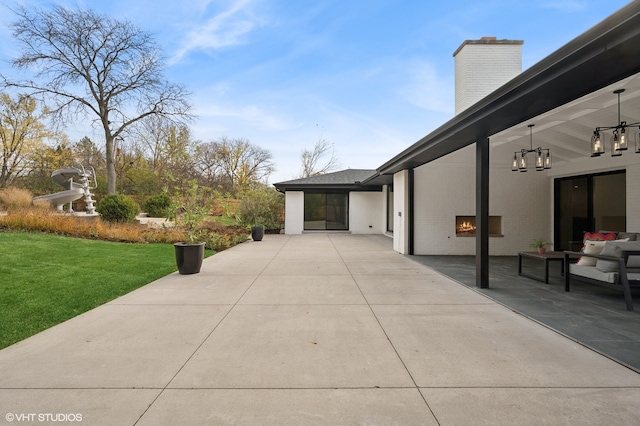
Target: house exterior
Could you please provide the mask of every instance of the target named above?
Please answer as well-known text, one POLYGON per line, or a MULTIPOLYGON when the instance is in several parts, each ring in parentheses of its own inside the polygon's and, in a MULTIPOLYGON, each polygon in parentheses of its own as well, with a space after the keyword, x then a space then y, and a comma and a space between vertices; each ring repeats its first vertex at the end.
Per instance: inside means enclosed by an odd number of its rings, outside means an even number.
POLYGON ((342 171, 293 180, 275 186, 285 193, 285 233, 292 234, 299 234, 305 231, 347 231, 359 234, 383 234, 385 230, 384 200, 382 190, 382 185, 373 183, 362 184, 377 175, 377 170, 348 169, 342 171))
POLYGON ((488 287, 488 256, 493 255, 513 255, 527 248, 535 237, 553 241, 555 250, 568 249, 570 241, 580 238, 583 231, 604 230, 640 232, 640 152, 636 153, 636 137, 640 148, 640 128, 636 125, 625 128, 630 147, 625 151, 612 150, 609 144, 614 129, 601 130, 606 153, 598 156, 591 156, 591 138, 597 128, 640 122, 640 2, 633 2, 522 73, 519 69, 521 41, 499 40, 492 38, 464 42, 455 53, 456 62, 496 78, 472 79, 482 73, 456 70, 456 116, 373 171, 341 171, 330 175, 277 183, 276 188, 286 194, 285 233, 292 234, 315 230, 306 216, 308 193, 342 192, 349 219, 343 230, 355 233, 383 233, 393 238, 394 249, 400 253, 423 255, 435 254, 476 255, 478 287, 488 287), (538 148, 549 150, 552 165, 537 172, 532 163, 538 148), (529 161, 527 171, 513 170, 514 157, 518 158, 524 150, 529 161))

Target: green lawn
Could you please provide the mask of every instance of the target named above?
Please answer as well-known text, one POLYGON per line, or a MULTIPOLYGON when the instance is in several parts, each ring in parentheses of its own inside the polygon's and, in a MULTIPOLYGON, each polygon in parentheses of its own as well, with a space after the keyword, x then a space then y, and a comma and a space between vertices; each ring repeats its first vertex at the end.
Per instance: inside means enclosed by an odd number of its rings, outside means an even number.
POLYGON ((116 298, 176 270, 174 250, 172 244, 143 244, 121 243, 72 238, 45 234, 10 232, 0 232, 0 349, 116 298))

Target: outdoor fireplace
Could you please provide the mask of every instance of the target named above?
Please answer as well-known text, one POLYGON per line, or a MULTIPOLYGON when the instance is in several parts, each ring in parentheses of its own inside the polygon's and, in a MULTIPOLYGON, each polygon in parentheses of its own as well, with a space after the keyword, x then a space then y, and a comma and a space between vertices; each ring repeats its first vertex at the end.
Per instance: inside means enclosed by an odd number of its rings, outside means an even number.
MULTIPOLYGON (((476 216, 456 216, 455 231, 457 237, 474 236, 476 235, 476 216)), ((489 235, 493 237, 502 236, 501 221, 501 216, 489 216, 489 235)))

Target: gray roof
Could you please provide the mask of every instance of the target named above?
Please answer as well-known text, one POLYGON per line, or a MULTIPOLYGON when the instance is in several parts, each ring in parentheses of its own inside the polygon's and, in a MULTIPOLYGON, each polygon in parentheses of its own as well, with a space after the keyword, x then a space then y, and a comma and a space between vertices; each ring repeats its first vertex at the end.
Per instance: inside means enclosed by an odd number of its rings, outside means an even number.
POLYGON ((377 175, 377 171, 368 169, 348 169, 314 176, 276 183, 274 185, 278 190, 297 189, 311 189, 315 188, 342 189, 361 189, 360 184, 373 176, 377 175))

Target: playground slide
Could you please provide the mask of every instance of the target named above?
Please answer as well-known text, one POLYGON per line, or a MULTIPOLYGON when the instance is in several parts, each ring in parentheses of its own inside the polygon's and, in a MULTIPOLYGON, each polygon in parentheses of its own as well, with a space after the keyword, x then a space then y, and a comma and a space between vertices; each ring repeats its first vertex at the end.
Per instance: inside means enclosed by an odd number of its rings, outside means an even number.
POLYGON ((59 169, 54 171, 51 176, 52 180, 58 184, 66 189, 81 188, 84 186, 79 183, 73 181, 74 178, 79 178, 82 174, 80 170, 73 168, 66 168, 64 169, 59 169))
POLYGON ((47 201, 56 206, 58 210, 62 211, 63 205, 79 199, 84 196, 88 207, 87 212, 92 213, 95 211, 91 197, 90 188, 88 178, 92 175, 87 172, 83 166, 82 170, 75 168, 67 168, 54 171, 51 176, 53 181, 66 189, 60 192, 34 197, 33 201, 43 200, 47 201), (74 182, 74 178, 78 178, 82 182, 74 182))
POLYGON ((73 189, 36 197, 34 197, 34 201, 43 200, 48 201, 52 204, 61 206, 63 205, 79 199, 84 195, 84 191, 81 187, 76 189, 73 189))

